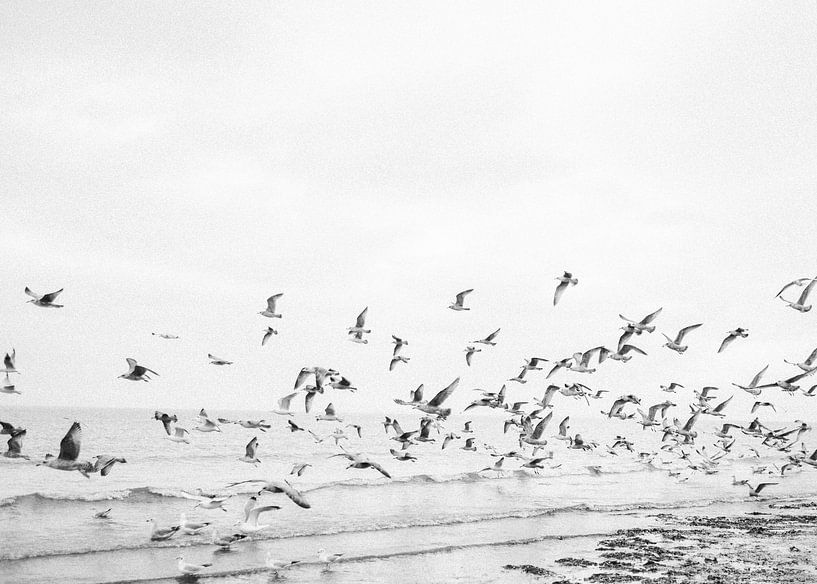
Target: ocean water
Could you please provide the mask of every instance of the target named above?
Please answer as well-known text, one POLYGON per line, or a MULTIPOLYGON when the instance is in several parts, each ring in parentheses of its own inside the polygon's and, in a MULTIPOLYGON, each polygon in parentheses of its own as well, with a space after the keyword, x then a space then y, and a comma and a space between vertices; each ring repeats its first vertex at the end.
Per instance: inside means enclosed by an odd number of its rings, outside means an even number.
MULTIPOLYGON (((718 474, 693 473, 682 483, 665 471, 682 467, 673 456, 660 456, 649 466, 623 450, 615 457, 602 447, 590 452, 568 450, 563 442, 552 440, 545 450, 554 450, 553 467, 537 473, 520 468, 520 461, 506 457, 503 473, 481 471, 497 460, 482 444, 489 443, 499 452, 520 450, 514 429, 503 435, 500 411, 469 417, 453 416, 445 430, 459 433, 464 419, 472 419, 479 451, 461 451, 462 439, 441 450, 443 434, 432 433, 437 442, 411 447, 418 462, 396 461, 388 450, 399 445, 384 432, 381 415, 351 415, 342 423, 318 422, 301 413, 293 419, 323 436, 350 422, 363 426, 363 437, 346 427, 345 448, 380 462, 393 477, 389 479, 372 469, 348 469, 333 438, 317 444, 306 432, 290 433, 284 416, 267 415, 272 427, 267 433, 224 424, 220 434, 193 431, 195 411, 176 411, 180 424, 191 430, 191 445, 168 441, 160 424, 149 410, 10 408, 0 411, 0 419, 28 428, 22 452, 37 460, 59 450, 59 442, 74 420, 83 423, 82 460, 101 453, 124 457, 128 463, 116 465, 107 477, 58 471, 20 459, 0 458, 0 522, 4 535, 0 553, 0 582, 41 582, 58 573, 62 582, 160 581, 177 577, 175 556, 182 554, 187 561, 214 563, 200 576, 232 582, 262 581, 270 575, 263 567, 266 553, 304 563, 286 574, 291 581, 309 581, 317 567, 317 549, 347 554, 330 572, 334 581, 377 582, 396 569, 433 556, 438 558, 419 581, 526 581, 527 576, 496 572, 515 546, 551 540, 563 548, 570 540, 638 524, 658 510, 714 507, 747 502, 748 488, 732 485, 732 475, 752 476, 752 466, 781 464, 786 455, 767 449, 760 460, 748 455, 748 446, 757 446, 757 439, 739 435, 731 456, 720 464, 718 474), (165 542, 150 542, 147 520, 153 517, 162 527, 178 524, 180 516, 211 522, 221 534, 232 533, 248 497, 258 492, 261 484, 226 485, 242 480, 286 478, 308 498, 312 508, 303 510, 281 494, 263 493, 259 503, 282 506, 260 518, 271 526, 225 553, 210 543, 210 533, 192 536, 178 534, 165 542), (194 509, 195 502, 181 496, 182 489, 234 494, 222 510, 194 509), (251 437, 259 437, 259 466, 238 461, 251 437), (295 462, 312 464, 301 477, 288 475, 295 462), (94 513, 111 507, 110 520, 94 519, 94 513)), ((616 434, 626 434, 642 450, 659 450, 661 433, 641 430, 631 422, 588 420, 595 439, 608 444, 616 434)), ((762 493, 773 499, 813 497, 817 492, 812 468, 796 470, 762 493)), ((236 419, 258 418, 258 412, 211 411, 209 416, 236 419)), ((417 428, 419 415, 406 409, 400 420, 404 430, 417 428)), ((723 422, 704 416, 697 427, 700 434, 723 422)), ((545 435, 557 432, 557 418, 545 435)), ((711 448, 712 438, 695 445, 711 448)))

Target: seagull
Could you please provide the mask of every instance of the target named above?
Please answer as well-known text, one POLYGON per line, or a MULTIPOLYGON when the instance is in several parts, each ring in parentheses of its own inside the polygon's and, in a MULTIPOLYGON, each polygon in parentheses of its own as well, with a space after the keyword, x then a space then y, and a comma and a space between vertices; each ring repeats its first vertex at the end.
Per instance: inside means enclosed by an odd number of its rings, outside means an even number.
POLYGON ((94 457, 96 459, 93 466, 93 472, 100 472, 100 476, 106 476, 109 474, 115 463, 126 463, 127 461, 121 457, 115 457, 108 455, 98 455, 94 457))
POLYGON ((810 277, 806 277, 804 278, 799 278, 783 286, 783 288, 774 296, 777 298, 790 287, 795 286, 802 287, 806 282, 810 282, 814 279, 810 277))
POLYGON ((777 412, 776 411, 776 409, 773 403, 769 402, 764 402, 756 401, 753 405, 750 413, 754 414, 758 408, 763 407, 771 407, 773 411, 777 412))
POLYGON ((606 349, 602 347, 600 350, 599 359, 600 364, 608 355, 611 359, 627 363, 632 357, 629 353, 634 352, 645 356, 648 354, 638 347, 633 345, 624 343, 619 346, 616 352, 610 352, 606 349), (610 354, 605 354, 606 352, 610 354))
POLYGON ((560 282, 557 286, 555 290, 553 301, 553 305, 556 306, 565 291, 569 285, 577 285, 578 281, 577 279, 573 277, 572 273, 565 271, 562 276, 556 278, 560 282))
POLYGON ((789 364, 795 365, 804 371, 809 372, 813 371, 817 366, 814 365, 817 360, 817 349, 816 347, 804 361, 800 363, 785 360, 783 361, 789 364))
POLYGON ((222 431, 219 425, 210 419, 205 417, 199 426, 194 427, 194 429, 203 432, 220 432, 222 431))
POLYGON ((395 346, 393 350, 393 356, 397 356, 397 355, 401 350, 403 346, 407 346, 408 342, 392 334, 393 343, 395 346))
POLYGON ((346 427, 350 427, 354 429, 357 433, 359 438, 362 438, 362 428, 360 425, 354 424, 347 424, 346 427))
POLYGON ((391 359, 389 367, 389 371, 393 371, 397 363, 407 363, 411 359, 408 357, 396 355, 391 359))
POLYGON ((296 424, 291 420, 288 420, 288 425, 290 432, 302 431, 306 431, 302 428, 296 424))
POLYGON ((655 330, 655 326, 649 326, 652 321, 662 312, 662 307, 654 312, 646 316, 639 322, 634 321, 620 314, 619 313, 620 318, 628 322, 631 326, 634 333, 639 335, 644 331, 651 333, 655 330))
POLYGON ((682 328, 677 334, 674 340, 669 337, 665 334, 664 335, 668 342, 663 345, 681 354, 687 350, 688 346, 681 345, 686 334, 702 326, 702 322, 698 324, 692 325, 682 328))
POLYGON ((767 483, 759 483, 754 487, 747 483, 747 485, 749 488, 749 497, 758 497, 763 489, 768 486, 773 485, 777 485, 778 483, 765 482, 767 483))
POLYGON ((301 562, 297 560, 293 561, 280 560, 273 557, 273 552, 269 551, 266 556, 265 565, 272 570, 273 574, 277 576, 278 570, 284 570, 292 566, 296 565, 301 562))
POLYGON ((811 375, 814 371, 810 371, 808 372, 804 372, 786 379, 769 384, 760 385, 755 389, 763 389, 769 387, 773 387, 777 386, 786 391, 794 391, 800 387, 793 384, 807 376, 811 375))
POLYGON ((212 354, 208 353, 208 359, 210 359, 210 364, 215 365, 230 365, 234 362, 217 357, 212 354))
POLYGON ((220 547, 224 551, 229 550, 232 544, 243 540, 248 537, 246 534, 236 533, 223 536, 218 535, 216 527, 212 525, 212 543, 220 547))
POLYGON ((497 344, 492 340, 497 336, 501 329, 497 329, 497 330, 485 337, 484 339, 473 341, 475 343, 479 343, 494 346, 497 344))
POLYGON ((161 528, 157 526, 154 519, 147 520, 151 526, 150 541, 163 541, 168 539, 178 532, 182 527, 178 525, 167 528, 161 528))
POLYGON ((151 373, 158 376, 159 374, 148 368, 137 364, 137 360, 130 358, 126 358, 129 368, 128 372, 119 376, 119 378, 135 381, 144 381, 146 382, 150 380, 148 373, 151 373))
POLYGON ((277 335, 278 333, 279 332, 271 327, 267 327, 262 338, 261 345, 265 346, 268 341, 271 337, 273 335, 277 335))
POLYGON ((189 439, 185 437, 185 434, 189 435, 189 431, 184 428, 179 426, 175 426, 173 435, 170 435, 166 438, 175 442, 181 442, 189 444, 190 443, 189 439))
POLYGON ((554 366, 545 378, 549 378, 559 370, 563 368, 568 369, 572 369, 573 365, 573 358, 566 358, 555 362, 554 366))
POLYGON ((28 460, 30 458, 22 454, 22 441, 28 431, 25 429, 15 429, 14 431, 10 432, 11 436, 7 442, 7 451, 3 453, 3 456, 7 458, 23 458, 28 460))
POLYGON ((429 414, 436 415, 439 417, 445 418, 449 416, 451 412, 451 408, 442 408, 441 405, 453 392, 459 384, 460 379, 458 376, 451 384, 436 394, 435 397, 426 404, 413 404, 415 408, 429 414))
POLYGON ((334 406, 331 402, 325 409, 325 413, 322 415, 316 416, 316 421, 333 421, 340 422, 344 421, 341 418, 337 417, 334 406))
POLYGON ((3 384, 0 388, 0 393, 9 394, 22 394, 15 389, 15 385, 10 380, 8 373, 6 373, 4 379, 3 384))
POLYGON ((456 311, 466 311, 471 309, 464 306, 465 297, 473 291, 473 289, 468 289, 457 294, 455 302, 449 305, 449 308, 456 311))
POLYGON ((467 438, 464 446, 461 447, 462 450, 471 451, 476 451, 476 447, 474 445, 475 438, 467 438))
POLYGON ((3 361, 4 367, 0 372, 4 372, 8 376, 9 373, 20 373, 17 370, 15 365, 16 361, 16 350, 13 348, 11 353, 6 353, 3 361))
POLYGON ((369 329, 365 329, 365 323, 367 315, 368 307, 366 307, 357 317, 355 326, 347 329, 349 334, 358 334, 369 333, 372 331, 369 329))
POLYGON ((492 471, 496 472, 500 474, 504 473, 504 469, 502 468, 504 460, 504 457, 500 457, 494 464, 493 466, 484 468, 476 472, 480 473, 481 472, 492 471))
POLYGON ((96 519, 109 519, 110 517, 110 513, 112 510, 112 508, 108 508, 108 509, 95 513, 93 517, 96 519))
POLYGON ((89 478, 89 473, 94 471, 94 465, 88 461, 77 461, 80 451, 82 432, 81 427, 79 422, 74 422, 60 443, 60 452, 56 459, 53 455, 47 454, 42 465, 59 470, 72 471, 77 470, 87 478, 89 478))
POLYGON ((163 339, 170 340, 175 340, 180 338, 179 336, 171 334, 164 333, 160 333, 152 332, 151 335, 153 336, 157 336, 163 339))
POLYGON ((239 459, 240 461, 252 464, 259 464, 261 461, 256 457, 256 453, 258 444, 258 437, 253 437, 247 444, 245 448, 245 455, 239 459))
POLYGON ((473 433, 473 431, 471 428, 472 421, 466 421, 464 424, 464 428, 460 431, 463 433, 473 433))
POLYGON ((520 372, 514 377, 508 379, 508 381, 513 381, 522 384, 527 383, 527 381, 524 377, 529 369, 523 366, 520 372))
POLYGON ((469 345, 470 346, 467 346, 465 350, 466 354, 466 360, 467 366, 471 367, 471 361, 474 353, 483 351, 481 350, 483 349, 478 349, 474 347, 469 345))
POLYGON ((410 461, 414 462, 418 459, 407 451, 398 451, 390 448, 390 452, 394 458, 400 461, 410 461))
POLYGON ((811 305, 806 305, 808 297, 817 282, 817 278, 810 280, 809 284, 804 289, 796 302, 792 302, 785 300, 782 296, 778 295, 788 306, 802 313, 810 311, 812 307, 811 305))
POLYGON ((424 384, 420 384, 416 389, 410 392, 411 399, 412 400, 408 402, 398 398, 393 401, 400 405, 411 405, 423 403, 427 403, 427 401, 423 401, 424 384))
POLYGON ((523 421, 523 432, 519 438, 520 446, 525 443, 538 446, 547 444, 547 440, 542 438, 544 430, 550 421, 553 413, 549 412, 536 426, 535 428, 532 428, 532 423, 529 417, 523 421))
POLYGON ((200 522, 188 520, 185 513, 180 513, 180 526, 183 533, 190 535, 195 535, 202 531, 206 528, 212 523, 208 522, 200 522))
POLYGON ((282 507, 275 505, 262 506, 254 507, 249 510, 245 509, 245 517, 244 521, 239 523, 239 530, 245 533, 256 533, 273 527, 273 524, 259 524, 258 519, 261 514, 266 512, 280 509, 282 507))
POLYGON ((291 401, 298 393, 292 393, 280 398, 277 402, 277 407, 271 411, 276 414, 290 416, 294 415, 290 410, 290 405, 291 401))
POLYGON ((182 490, 181 493, 184 498, 199 501, 194 507, 196 508, 209 509, 220 509, 226 512, 227 510, 222 506, 232 495, 223 496, 219 496, 211 494, 205 494, 201 489, 197 489, 197 493, 192 493, 182 490))
POLYGON ((346 458, 352 463, 346 467, 348 468, 363 469, 370 468, 375 469, 387 478, 391 479, 391 475, 378 463, 367 459, 358 454, 352 454, 345 451, 343 452, 332 456, 341 456, 346 458))
POLYGON ((36 293, 26 287, 23 292, 34 299, 27 302, 32 303, 36 306, 51 308, 60 308, 64 305, 54 304, 54 302, 59 295, 63 292, 62 288, 54 292, 42 295, 36 293))
POLYGON ((307 467, 311 467, 312 465, 308 463, 297 463, 293 465, 293 466, 289 474, 291 475, 302 476, 305 471, 307 467))
POLYGON ((273 493, 282 493, 291 499, 294 503, 303 508, 310 508, 310 504, 306 500, 302 494, 291 486, 286 480, 282 481, 269 481, 261 479, 252 479, 229 484, 228 487, 232 487, 240 484, 253 483, 265 483, 261 491, 265 491, 273 493))
POLYGON ((328 569, 331 564, 338 561, 344 554, 340 553, 328 554, 322 547, 317 553, 319 560, 325 564, 327 569, 328 569))
POLYGON ((0 435, 5 434, 13 435, 14 434, 20 432, 25 429, 21 427, 16 427, 12 424, 7 422, 0 421, 0 435))
POLYGON ((279 293, 271 296, 267 299, 267 308, 259 313, 261 315, 270 318, 282 318, 282 315, 275 312, 276 308, 276 303, 279 298, 283 296, 283 293, 279 293))
POLYGON ((166 432, 169 437, 171 434, 171 422, 177 422, 178 420, 176 415, 171 416, 166 413, 155 411, 154 415, 154 419, 161 421, 166 432))
POLYGON ((751 394, 756 396, 760 394, 762 390, 757 388, 758 383, 762 377, 768 369, 769 365, 768 364, 756 374, 748 386, 744 386, 734 383, 731 384, 751 394))
POLYGON ((742 338, 746 338, 749 334, 748 329, 740 328, 727 332, 727 335, 722 342, 719 349, 718 348, 718 353, 723 352, 728 345, 732 343, 738 337, 742 338))
POLYGON ((305 367, 301 369, 295 381, 294 390, 298 390, 306 381, 310 375, 315 375, 315 386, 318 392, 323 393, 323 385, 327 376, 338 373, 336 371, 315 366, 317 367, 305 367))
POLYGON ((212 567, 212 563, 196 564, 192 564, 185 562, 183 556, 178 556, 175 558, 179 561, 177 565, 179 571, 184 574, 195 574, 208 567, 212 567))

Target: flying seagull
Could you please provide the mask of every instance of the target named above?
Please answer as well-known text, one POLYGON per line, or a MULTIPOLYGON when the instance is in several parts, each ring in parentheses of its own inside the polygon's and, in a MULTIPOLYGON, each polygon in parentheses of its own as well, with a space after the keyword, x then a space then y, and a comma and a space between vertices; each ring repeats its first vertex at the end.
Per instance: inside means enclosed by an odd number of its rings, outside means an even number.
POLYGON ((663 308, 659 308, 654 312, 646 316, 638 322, 632 320, 620 314, 619 317, 628 322, 634 330, 635 334, 640 334, 645 331, 651 333, 655 330, 655 326, 649 326, 652 322, 661 312, 663 308))
POLYGON ((269 318, 282 318, 282 315, 275 312, 276 308, 276 303, 279 298, 283 296, 283 293, 279 293, 271 296, 267 299, 267 308, 259 313, 259 314, 269 318))
POLYGON ((89 473, 94 472, 94 464, 88 461, 78 461, 80 451, 82 432, 80 422, 74 422, 60 443, 60 451, 57 457, 47 454, 42 465, 59 470, 72 471, 77 470, 87 478, 89 478, 89 473))
POLYGON ((228 487, 232 487, 240 484, 253 483, 265 483, 261 490, 273 493, 283 493, 293 501, 297 505, 303 508, 310 508, 310 505, 302 494, 290 485, 286 480, 282 481, 269 481, 261 479, 252 479, 229 484, 228 487))
POLYGON ((497 329, 497 330, 487 336, 483 339, 472 341, 475 343, 479 343, 494 346, 497 344, 494 341, 495 337, 497 336, 501 329, 497 329))
POLYGON ((159 374, 148 368, 137 364, 136 360, 128 357, 126 360, 129 366, 128 372, 119 376, 119 378, 135 381, 144 381, 146 382, 150 380, 148 373, 151 373, 158 376, 159 374))
POLYGON ((556 306, 561 298, 564 292, 569 285, 577 285, 578 281, 577 279, 573 277, 572 273, 565 271, 562 276, 555 278, 560 281, 555 290, 553 301, 553 305, 556 306))
POLYGON ((728 332, 726 337, 723 340, 718 350, 718 354, 722 352, 738 337, 742 338, 746 338, 749 333, 748 329, 739 327, 736 329, 728 332))
POLYGON ((59 308, 64 306, 59 304, 54 304, 54 302, 59 295, 63 290, 62 288, 57 291, 42 295, 36 293, 26 287, 24 291, 29 296, 34 299, 28 301, 36 306, 52 308, 59 308))
POLYGON ((457 294, 455 302, 449 305, 449 308, 456 311, 466 311, 471 309, 464 306, 465 297, 473 291, 473 289, 468 289, 457 294))
POLYGON ((208 359, 210 359, 210 364, 215 365, 230 365, 234 363, 232 362, 215 356, 215 355, 208 353, 208 359))
POLYGON ((277 335, 278 333, 276 330, 271 327, 267 327, 262 338, 261 345, 265 346, 268 341, 271 337, 273 335, 277 335))
POLYGON ((681 354, 687 350, 688 346, 682 345, 683 340, 686 334, 702 326, 702 322, 698 324, 692 325, 682 328, 677 334, 674 340, 669 337, 665 333, 664 335, 668 342, 663 345, 667 347, 680 354, 681 354))

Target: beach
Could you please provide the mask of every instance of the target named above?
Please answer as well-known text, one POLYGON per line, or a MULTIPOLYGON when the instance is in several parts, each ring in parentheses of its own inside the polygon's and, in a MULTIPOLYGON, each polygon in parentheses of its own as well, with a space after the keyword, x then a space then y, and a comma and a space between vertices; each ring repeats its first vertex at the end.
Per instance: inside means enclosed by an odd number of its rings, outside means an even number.
MULTIPOLYGON (((277 418, 266 433, 226 425, 222 433, 199 434, 192 445, 169 443, 149 410, 74 410, 67 413, 88 422, 85 447, 92 451, 115 452, 128 459, 108 476, 86 479, 78 473, 61 473, 23 460, 2 459, 0 520, 12 537, 0 556, 0 581, 26 584, 46 581, 57 573, 65 583, 173 581, 178 577, 175 558, 181 554, 188 562, 213 564, 197 577, 203 581, 262 582, 273 575, 264 565, 267 554, 301 563, 279 575, 288 581, 307 582, 325 578, 335 582, 447 582, 612 581, 593 574, 616 573, 633 581, 655 577, 661 564, 667 582, 685 581, 671 570, 691 571, 700 563, 698 574, 726 572, 720 578, 738 578, 739 571, 722 570, 723 562, 748 565, 761 554, 740 555, 753 546, 767 549, 766 562, 788 567, 762 576, 776 582, 809 567, 807 550, 813 549, 810 499, 816 495, 811 468, 793 469, 783 479, 771 477, 784 455, 724 460, 715 474, 693 473, 681 480, 669 474, 678 462, 657 460, 647 464, 599 450, 586 453, 557 450, 555 462, 542 471, 526 470, 509 457, 504 472, 484 471, 498 458, 481 444, 478 452, 442 449, 437 442, 417 446, 421 462, 401 462, 382 456, 392 440, 377 428, 380 417, 367 414, 356 417, 366 428, 362 437, 346 442, 344 448, 365 452, 383 463, 393 476, 389 480, 373 470, 347 469, 333 440, 318 442, 295 437, 277 418), (166 541, 150 542, 148 518, 163 526, 178 524, 183 513, 226 534, 234 532, 246 500, 256 494, 260 504, 282 507, 261 517, 269 527, 224 551, 213 545, 210 528, 196 535, 177 535, 166 541), (262 484, 227 485, 236 481, 287 476, 312 504, 308 510, 297 507, 282 495, 258 494, 262 484), (198 488, 231 495, 222 509, 199 509, 181 492, 198 488), (752 480, 776 481, 757 498, 749 498, 746 485, 733 485, 729 475, 745 476, 766 468, 752 480), (258 434, 260 464, 254 467, 237 460, 248 437, 258 434), (322 548, 345 556, 325 573, 315 553, 322 548), (301 477, 287 475, 294 459, 313 464, 301 477), (651 544, 665 547, 666 555, 645 553, 651 544), (96 519, 93 514, 111 508, 110 519, 96 519)), ((490 416, 474 417, 474 429, 498 448, 511 449, 515 440, 490 416)), ((44 427, 56 414, 46 408, 17 409, 13 417, 31 428, 44 427)), ((56 439, 44 430, 27 443, 28 452, 46 452, 56 439)), ((646 431, 635 439, 653 444, 657 436, 646 431)), ((615 423, 599 437, 607 442, 615 436, 615 423)))

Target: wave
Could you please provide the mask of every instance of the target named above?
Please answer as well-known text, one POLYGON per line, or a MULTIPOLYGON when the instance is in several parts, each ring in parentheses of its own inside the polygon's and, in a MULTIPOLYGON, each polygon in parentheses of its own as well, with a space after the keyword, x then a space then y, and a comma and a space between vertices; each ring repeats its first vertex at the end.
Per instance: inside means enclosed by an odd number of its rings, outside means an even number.
MULTIPOLYGON (((522 469, 509 470, 501 474, 485 474, 473 471, 445 475, 423 474, 404 476, 398 476, 388 479, 382 477, 370 478, 361 477, 345 479, 299 488, 300 492, 307 493, 330 489, 385 487, 392 485, 442 483, 462 482, 467 483, 515 479, 545 480, 596 474, 618 475, 643 472, 650 469, 641 463, 636 466, 626 468, 619 466, 614 469, 589 470, 589 467, 581 467, 572 472, 563 472, 556 474, 545 474, 537 475, 522 469)), ((140 501, 153 497, 185 498, 181 489, 151 486, 141 486, 129 488, 89 493, 49 492, 38 492, 16 495, 0 499, 0 508, 26 502, 31 499, 54 501, 83 502, 93 502, 111 500, 126 501, 132 499, 140 501)), ((259 488, 256 483, 255 487, 229 488, 220 489, 224 493, 243 494, 256 493, 259 488)))
MULTIPOLYGON (((638 511, 647 512, 665 512, 681 509, 696 509, 725 504, 738 504, 747 502, 745 497, 736 496, 704 500, 694 499, 663 503, 591 504, 584 503, 554 508, 518 510, 504 512, 435 519, 418 519, 408 522, 398 522, 377 527, 346 528, 340 527, 305 533, 285 534, 266 533, 262 532, 250 535, 245 542, 293 539, 356 533, 375 533, 417 528, 443 527, 513 519, 533 519, 556 515, 576 513, 594 513, 625 514, 638 511)), ((175 538, 161 542, 144 541, 135 545, 131 543, 123 545, 100 548, 54 552, 37 552, 15 556, 3 556, 2 560, 21 560, 57 556, 82 556, 92 554, 128 550, 164 548, 183 548, 205 546, 212 546, 208 537, 175 538)), ((778 504, 804 500, 802 496, 796 497, 783 497, 773 500, 778 504)), ((548 535, 554 539, 604 534, 580 534, 571 536, 548 535)), ((615 522, 610 522, 612 532, 617 528, 615 522)), ((512 545, 507 543, 497 545, 512 545)))

